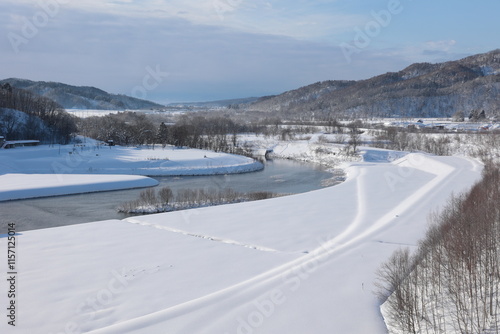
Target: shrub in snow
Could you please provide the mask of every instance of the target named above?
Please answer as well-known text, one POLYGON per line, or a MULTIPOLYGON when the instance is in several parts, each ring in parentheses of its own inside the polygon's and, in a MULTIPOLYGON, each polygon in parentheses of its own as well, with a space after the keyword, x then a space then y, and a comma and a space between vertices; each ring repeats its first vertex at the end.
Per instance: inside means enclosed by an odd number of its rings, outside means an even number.
POLYGON ((119 212, 134 214, 143 214, 164 212, 173 211, 205 206, 210 206, 265 199, 277 197, 277 194, 269 192, 262 192, 240 193, 230 188, 220 189, 211 188, 209 189, 181 189, 174 193, 169 187, 162 187, 157 193, 151 188, 141 192, 138 200, 124 203, 117 208, 119 212))
POLYGON ((166 187, 162 187, 158 192, 158 194, 160 201, 166 205, 168 205, 172 199, 173 197, 173 192, 170 188, 166 187))

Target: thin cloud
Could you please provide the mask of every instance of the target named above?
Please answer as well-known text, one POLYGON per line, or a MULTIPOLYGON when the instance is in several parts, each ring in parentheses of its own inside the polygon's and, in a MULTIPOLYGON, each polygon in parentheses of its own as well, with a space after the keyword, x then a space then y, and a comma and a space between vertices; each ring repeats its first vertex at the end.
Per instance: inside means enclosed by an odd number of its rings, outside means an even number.
POLYGON ((458 43, 454 40, 441 40, 439 41, 427 41, 424 45, 427 51, 436 51, 447 52, 451 50, 453 46, 454 46, 458 43))
MULTIPOLYGON (((285 2, 281 1, 245 0, 107 0, 94 0, 76 1, 60 0, 61 10, 75 10, 87 13, 110 14, 118 17, 149 18, 180 18, 197 25, 204 25, 228 28, 232 30, 250 33, 279 35, 308 40, 324 40, 325 36, 329 36, 345 32, 355 24, 367 21, 365 16, 356 14, 344 13, 332 6, 337 1, 295 1, 285 2)), ((4 0, 12 4, 30 6, 33 13, 40 9, 40 5, 34 4, 32 0, 4 0)))

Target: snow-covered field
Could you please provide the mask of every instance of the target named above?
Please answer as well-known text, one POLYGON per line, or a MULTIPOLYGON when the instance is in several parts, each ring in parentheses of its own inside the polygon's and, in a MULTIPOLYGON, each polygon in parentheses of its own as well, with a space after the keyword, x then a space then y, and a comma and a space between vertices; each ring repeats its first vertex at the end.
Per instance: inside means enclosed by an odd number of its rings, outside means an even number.
MULTIPOLYGON (((92 109, 66 109, 67 112, 75 116, 82 118, 95 117, 99 117, 106 116, 112 114, 116 114, 125 112, 125 110, 112 110, 92 109)), ((148 110, 128 110, 126 111, 145 113, 152 113, 152 111, 148 110)))
MULTIPOLYGON (((165 114, 164 110, 160 111, 147 109, 143 110, 114 110, 92 109, 66 109, 67 112, 71 114, 80 118, 97 117, 108 116, 106 115, 128 112, 140 113, 145 114, 155 114, 160 113, 165 114)), ((188 110, 182 112, 172 111, 168 111, 168 114, 171 115, 187 112, 188 110)))
POLYGON ((163 149, 157 146, 155 150, 115 146, 111 147, 98 145, 91 140, 88 145, 81 145, 25 147, 6 150, 0 150, 0 201, 4 200, 109 190, 154 186, 158 183, 152 179, 136 175, 160 176, 229 174, 255 171, 263 168, 262 164, 246 157, 214 152, 191 149, 176 149, 169 147, 163 149))
POLYGON ((500 129, 500 125, 497 121, 486 120, 475 122, 469 121, 459 122, 444 118, 425 118, 421 119, 417 118, 402 120, 398 118, 384 118, 382 119, 375 119, 368 121, 368 123, 377 124, 383 124, 383 126, 404 128, 413 127, 417 129, 434 129, 438 127, 442 128, 444 130, 458 132, 492 131, 500 129))
POLYGON ((116 114, 124 111, 122 110, 107 110, 87 109, 66 109, 67 112, 77 117, 83 118, 94 117, 96 116, 99 117, 105 116, 111 114, 116 114))
MULTIPOLYGON (((422 154, 394 155, 388 151, 364 148, 364 160, 349 163, 346 181, 340 185, 307 193, 274 199, 131 218, 26 232, 17 235, 18 247, 17 323, 14 331, 4 318, 0 323, 0 333, 173 333, 177 334, 282 333, 386 333, 376 298, 372 292, 376 269, 400 245, 415 245, 425 232, 427 215, 444 204, 451 194, 465 190, 480 177, 482 165, 474 160, 458 157, 435 157, 422 154)), ((74 168, 99 168, 100 156, 93 162, 84 162, 74 168)), ((167 151, 157 150, 157 156, 176 160, 167 151)), ((7 293, 0 293, 0 305, 8 305, 7 293)), ((0 272, 7 272, 7 260, 0 262, 0 272)), ((0 238, 0 249, 6 249, 7 238, 0 238)), ((7 291, 6 281, 1 280, 0 291, 7 291)), ((127 161, 134 161, 133 151, 127 161)))

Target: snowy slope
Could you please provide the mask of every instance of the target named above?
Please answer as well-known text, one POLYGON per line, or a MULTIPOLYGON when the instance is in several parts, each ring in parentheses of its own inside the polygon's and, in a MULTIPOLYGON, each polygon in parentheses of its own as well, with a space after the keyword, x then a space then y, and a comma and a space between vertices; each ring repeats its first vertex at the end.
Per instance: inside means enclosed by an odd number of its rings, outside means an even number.
MULTIPOLYGON (((59 333, 63 332, 122 333, 219 333, 384 333, 385 329, 375 296, 371 293, 375 270, 400 244, 413 245, 425 234, 426 216, 445 202, 451 193, 464 190, 480 177, 482 166, 474 161, 457 157, 432 157, 420 154, 410 154, 391 163, 366 161, 352 164, 348 169, 348 180, 337 186, 307 193, 268 200, 139 217, 122 221, 99 222, 67 227, 24 232, 19 237, 19 270, 22 276, 19 286, 22 313, 15 333, 59 333)), ((0 293, 0 304, 5 305, 7 297, 0 293)), ((8 329, 4 321, 0 326, 1 333, 8 329)), ((5 247, 6 239, 0 237, 0 247, 5 247)), ((0 271, 6 272, 2 261, 0 271)))

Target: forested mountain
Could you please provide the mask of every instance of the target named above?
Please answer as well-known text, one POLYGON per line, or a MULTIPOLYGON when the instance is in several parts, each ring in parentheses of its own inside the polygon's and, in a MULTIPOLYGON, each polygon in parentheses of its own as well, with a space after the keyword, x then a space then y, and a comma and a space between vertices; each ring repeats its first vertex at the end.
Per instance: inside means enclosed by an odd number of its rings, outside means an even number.
POLYGON ((140 109, 161 108, 163 106, 153 102, 139 99, 123 95, 110 94, 100 89, 93 87, 80 87, 54 82, 32 81, 24 79, 11 78, 9 79, 1 80, 0 84, 8 83, 13 87, 27 90, 39 95, 52 99, 67 109, 99 109, 110 110, 133 109, 140 109))
POLYGON ((75 117, 66 112, 58 103, 46 97, 38 95, 27 90, 12 87, 9 83, 0 84, 0 135, 5 137, 10 140, 21 139, 35 139, 50 143, 68 143, 73 135, 77 130, 76 121, 75 117))
POLYGON ((473 110, 485 110, 487 115, 500 114, 500 48, 488 53, 475 55, 456 61, 435 64, 425 63, 416 63, 400 71, 383 74, 366 80, 354 81, 328 81, 320 82, 268 98, 263 98, 249 106, 249 109, 266 112, 277 112, 290 116, 316 115, 335 116, 341 115, 376 116, 448 117, 461 110, 467 115, 473 110))

